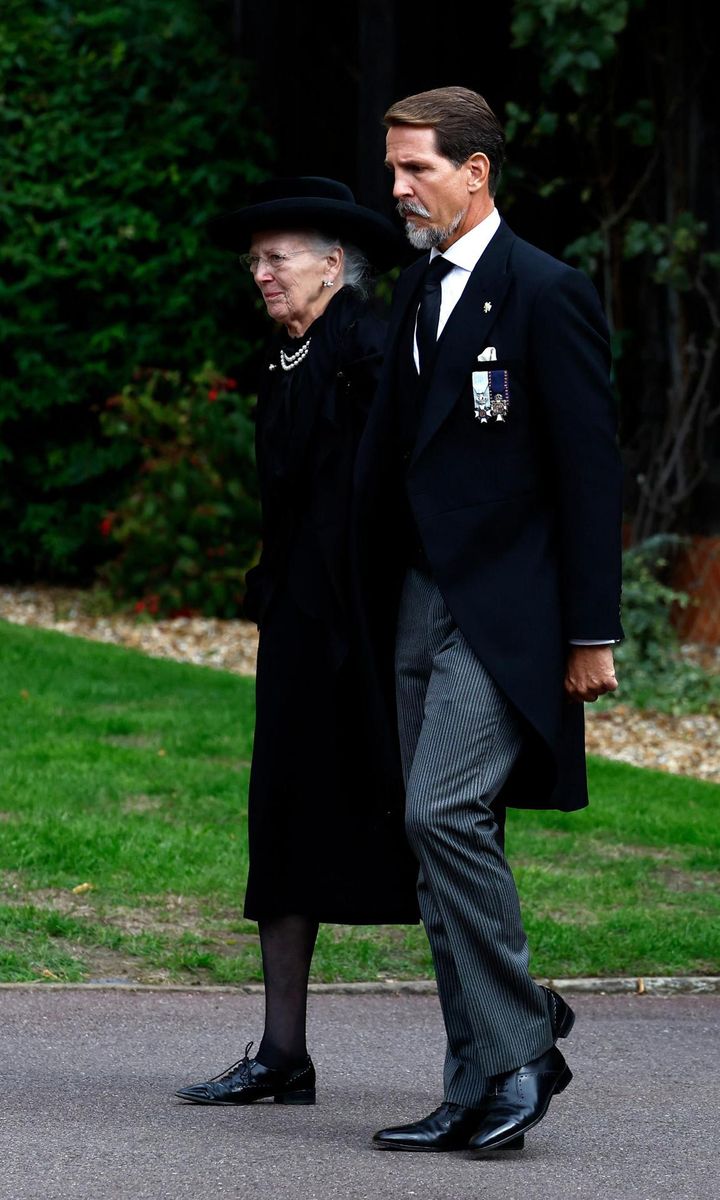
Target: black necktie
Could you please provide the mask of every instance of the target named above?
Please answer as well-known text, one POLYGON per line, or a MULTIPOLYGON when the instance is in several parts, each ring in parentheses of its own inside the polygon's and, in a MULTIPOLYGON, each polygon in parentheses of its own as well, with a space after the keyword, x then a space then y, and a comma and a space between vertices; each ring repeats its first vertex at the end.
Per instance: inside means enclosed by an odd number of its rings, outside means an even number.
POLYGON ((426 373, 432 364, 436 350, 437 334, 441 303, 442 279, 455 265, 440 254, 430 262, 425 273, 417 317, 416 336, 421 374, 426 373))

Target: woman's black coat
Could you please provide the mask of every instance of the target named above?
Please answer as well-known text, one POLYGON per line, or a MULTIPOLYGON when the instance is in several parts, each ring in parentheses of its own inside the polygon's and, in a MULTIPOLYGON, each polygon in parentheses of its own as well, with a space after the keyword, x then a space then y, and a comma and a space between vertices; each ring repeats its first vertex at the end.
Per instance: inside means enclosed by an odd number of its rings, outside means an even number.
POLYGON ((392 695, 374 688, 364 668, 369 649, 361 644, 349 586, 348 529, 354 459, 380 370, 385 327, 353 290, 342 289, 308 331, 312 343, 307 357, 292 372, 281 369, 279 349, 297 350, 284 334, 271 350, 259 394, 256 421, 257 460, 263 516, 263 552, 258 566, 249 574, 244 614, 258 623, 257 713, 249 803, 250 864, 245 913, 251 919, 291 912, 340 923, 412 922, 417 919, 415 891, 416 864, 405 842, 402 817, 403 801, 392 695))

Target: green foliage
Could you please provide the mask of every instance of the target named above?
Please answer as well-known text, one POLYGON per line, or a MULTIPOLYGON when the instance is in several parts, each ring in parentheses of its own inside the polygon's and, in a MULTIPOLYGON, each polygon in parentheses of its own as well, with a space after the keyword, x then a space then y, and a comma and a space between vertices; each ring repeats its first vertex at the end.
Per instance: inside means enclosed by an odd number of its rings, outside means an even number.
POLYGON ((718 420, 716 375, 720 341, 716 274, 719 256, 713 243, 712 183, 705 186, 702 165, 716 140, 714 110, 703 111, 705 96, 711 96, 714 66, 700 5, 666 5, 658 14, 647 0, 514 0, 512 7, 513 46, 539 83, 539 99, 529 102, 523 85, 507 107, 507 136, 513 144, 503 206, 526 199, 541 230, 560 235, 547 248, 577 264, 597 280, 612 337, 628 484, 626 499, 635 541, 659 531, 693 529, 698 519, 707 523, 702 490, 712 452, 711 430, 718 420), (558 238, 568 229, 564 246, 558 238))
POLYGON ((686 608, 689 597, 666 582, 667 570, 674 554, 683 545, 683 539, 673 535, 656 535, 627 550, 624 556, 623 581, 623 623, 626 639, 615 650, 621 689, 605 699, 604 703, 628 703, 641 708, 677 713, 701 711, 720 707, 720 679, 709 675, 699 667, 681 657, 678 637, 671 620, 674 607, 686 608))
POLYGON ((380 308, 389 311, 392 299, 393 291, 401 273, 401 267, 395 267, 381 275, 375 280, 373 292, 374 299, 380 308))
POLYGON ((618 161, 631 150, 634 170, 639 148, 650 148, 655 140, 654 110, 645 97, 617 93, 616 76, 622 69, 621 54, 633 12, 644 8, 647 0, 514 0, 511 27, 513 49, 534 62, 534 72, 539 77, 541 103, 529 105, 518 96, 506 104, 505 132, 508 142, 515 144, 505 176, 510 204, 527 189, 542 200, 557 197, 572 204, 578 236, 562 250, 565 257, 577 260, 581 267, 594 275, 607 252, 607 198, 603 193, 616 180, 618 161))
POLYGON ((616 37, 624 30, 633 0, 515 0, 512 24, 513 47, 518 49, 533 44, 543 57, 543 67, 540 78, 543 90, 549 91, 558 81, 562 81, 578 96, 584 96, 590 89, 591 79, 616 54, 616 37))
POLYGON ((565 253, 568 258, 573 260, 588 273, 592 275, 596 273, 604 251, 605 243, 601 231, 593 229, 593 231, 576 239, 565 248, 565 253))
POLYGON ((0 120, 2 124, 2 190, 0 196, 0 337, 11 353, 0 395, 0 525, 4 575, 87 575, 105 549, 96 529, 103 510, 115 499, 127 461, 127 447, 100 440, 99 409, 139 365, 188 369, 211 356, 237 375, 256 335, 249 323, 238 338, 237 301, 249 312, 249 286, 209 241, 205 226, 210 215, 238 204, 238 188, 263 175, 271 152, 250 101, 244 67, 229 55, 228 14, 222 0, 134 0, 102 6, 47 0, 37 4, 6 0, 0 19, 0 120))
POLYGON ((642 220, 633 220, 626 226, 624 244, 624 256, 629 259, 643 255, 647 256, 653 264, 652 276, 656 283, 666 285, 679 291, 688 291, 693 287, 700 273, 706 269, 717 270, 719 255, 703 250, 703 243, 707 230, 707 223, 700 220, 690 212, 681 212, 671 224, 661 223, 655 224, 642 220))
MULTIPOLYGON (((646 98, 628 97, 625 108, 614 91, 613 72, 617 70, 622 41, 634 10, 645 8, 646 0, 514 0, 511 27, 513 49, 531 53, 537 63, 543 104, 531 110, 514 100, 507 103, 505 129, 508 142, 522 142, 527 151, 537 151, 547 158, 548 138, 554 140, 553 164, 566 160, 566 171, 554 179, 550 188, 543 174, 540 186, 534 179, 532 187, 545 197, 571 184, 583 192, 581 199, 585 205, 592 197, 593 189, 587 185, 598 165, 596 154, 603 126, 614 125, 632 147, 649 147, 655 138, 654 111, 646 98), (579 182, 585 173, 585 187, 579 182)), ((522 184, 527 168, 514 164, 509 175, 522 184)))
POLYGON ((179 372, 154 370, 139 371, 134 382, 109 399, 100 421, 105 435, 130 453, 141 447, 141 468, 126 497, 100 522, 100 533, 121 549, 119 555, 102 569, 101 576, 120 603, 134 601, 136 611, 156 615, 201 614, 228 617, 236 616, 244 593, 244 575, 257 556, 259 536, 259 508, 255 493, 252 399, 237 394, 237 381, 222 376, 210 363, 189 379, 179 372))
POLYGON ((653 144, 657 132, 652 103, 644 98, 639 98, 632 107, 618 116, 615 123, 617 128, 628 131, 633 145, 645 148, 653 144))

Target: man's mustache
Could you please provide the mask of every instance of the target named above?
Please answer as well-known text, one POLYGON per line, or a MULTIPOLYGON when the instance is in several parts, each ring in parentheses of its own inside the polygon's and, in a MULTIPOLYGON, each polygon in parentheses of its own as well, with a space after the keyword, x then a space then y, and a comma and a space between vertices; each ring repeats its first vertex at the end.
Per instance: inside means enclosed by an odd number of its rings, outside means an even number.
POLYGON ((416 215, 425 218, 430 218, 431 214, 425 207, 418 203, 409 201, 405 202, 400 201, 397 205, 397 211, 401 217, 405 218, 409 215, 416 215))

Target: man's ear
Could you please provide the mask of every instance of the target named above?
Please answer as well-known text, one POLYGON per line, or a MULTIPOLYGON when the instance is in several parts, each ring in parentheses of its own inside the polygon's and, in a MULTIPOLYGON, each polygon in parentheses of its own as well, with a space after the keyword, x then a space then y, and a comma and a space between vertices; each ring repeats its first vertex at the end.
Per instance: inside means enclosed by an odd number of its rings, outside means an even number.
POLYGON ((490 168, 489 158, 481 152, 477 152, 468 158, 465 164, 465 170, 467 171, 468 191, 473 194, 480 190, 482 187, 488 183, 490 168))

